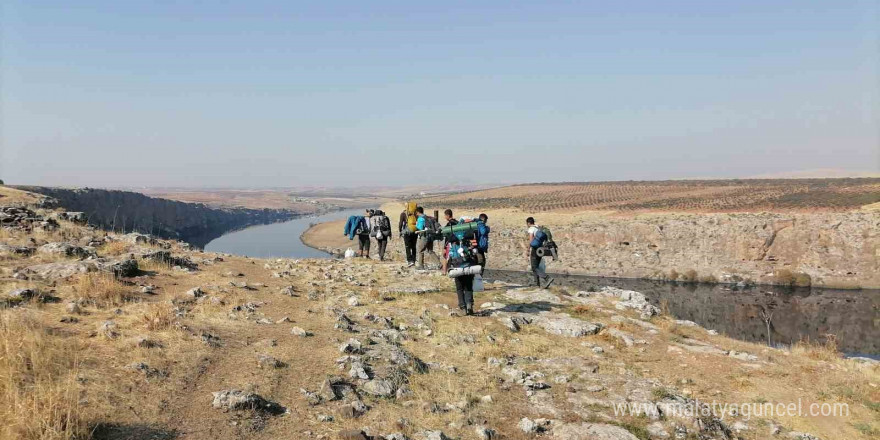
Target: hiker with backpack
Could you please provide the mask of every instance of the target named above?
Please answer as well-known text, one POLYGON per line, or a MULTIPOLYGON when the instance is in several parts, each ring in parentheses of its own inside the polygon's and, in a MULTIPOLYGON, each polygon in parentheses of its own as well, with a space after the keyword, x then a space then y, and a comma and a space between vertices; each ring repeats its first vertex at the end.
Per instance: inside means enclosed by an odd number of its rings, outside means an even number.
POLYGON ((454 279, 458 302, 459 309, 463 311, 469 316, 474 314, 473 305, 474 282, 476 274, 480 272, 476 258, 476 254, 471 240, 465 238, 465 232, 459 232, 449 236, 448 252, 448 256, 443 265, 443 272, 454 279))
POLYGON ((356 232, 358 239, 358 252, 360 257, 369 259, 369 255, 371 244, 370 240, 371 232, 370 226, 372 216, 374 211, 371 209, 366 209, 365 214, 363 218, 362 223, 358 228, 356 232))
POLYGON ((384 261, 388 240, 391 239, 392 234, 390 220, 384 212, 380 210, 376 210, 370 218, 370 235, 376 239, 378 247, 379 260, 384 261))
POLYGON ((405 209, 401 212, 399 222, 398 229, 403 241, 405 249, 405 256, 409 267, 415 266, 416 257, 416 247, 418 237, 416 233, 417 214, 416 210, 417 206, 415 202, 406 202, 405 209))
POLYGON ((438 255, 433 251, 433 243, 439 232, 440 228, 436 218, 424 214, 424 208, 420 206, 416 208, 417 216, 416 230, 418 237, 416 249, 418 257, 418 269, 425 269, 424 259, 426 253, 432 256, 436 261, 438 266, 442 266, 442 261, 438 255))
POLYGON ((546 228, 536 225, 534 217, 528 217, 526 220, 529 238, 527 243, 530 266, 535 278, 535 285, 541 288, 541 279, 547 280, 543 287, 547 288, 553 283, 554 279, 548 275, 542 266, 544 252, 543 248, 546 242, 550 239, 549 232, 546 228))

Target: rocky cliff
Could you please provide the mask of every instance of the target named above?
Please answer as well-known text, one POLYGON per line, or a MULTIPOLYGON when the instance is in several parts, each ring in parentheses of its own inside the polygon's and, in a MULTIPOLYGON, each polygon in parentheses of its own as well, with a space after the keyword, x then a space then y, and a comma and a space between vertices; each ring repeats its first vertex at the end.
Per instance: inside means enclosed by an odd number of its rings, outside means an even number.
MULTIPOLYGON (((549 265, 550 271, 589 275, 686 281, 729 282, 747 281, 765 284, 838 287, 845 288, 880 288, 880 211, 857 211, 844 213, 788 214, 765 213, 747 214, 671 214, 618 217, 605 215, 585 216, 579 219, 555 218, 549 214, 543 219, 551 226, 560 249, 560 260, 549 265)), ((494 226, 489 268, 523 270, 528 263, 524 257, 524 227, 508 226, 520 222, 512 217, 494 226)))
POLYGON ((107 229, 126 232, 135 231, 152 234, 164 238, 178 239, 200 247, 229 231, 257 224, 265 224, 287 220, 295 217, 296 213, 288 210, 276 209, 255 209, 233 208, 215 209, 202 205, 149 197, 139 193, 125 191, 84 188, 80 189, 45 187, 20 186, 16 188, 48 196, 55 200, 50 202, 70 211, 80 211, 84 213, 89 223, 107 229))

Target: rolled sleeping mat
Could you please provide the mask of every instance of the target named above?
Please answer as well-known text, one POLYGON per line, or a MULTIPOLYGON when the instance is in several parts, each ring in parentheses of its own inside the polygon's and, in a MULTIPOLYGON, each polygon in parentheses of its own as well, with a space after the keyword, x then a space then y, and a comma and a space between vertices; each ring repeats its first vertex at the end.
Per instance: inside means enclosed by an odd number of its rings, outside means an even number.
POLYGON ((456 278, 465 275, 479 275, 482 271, 482 267, 478 265, 474 266, 470 266, 466 268, 456 268, 448 270, 448 277, 452 278, 456 278))
POLYGON ((557 251, 555 246, 543 246, 536 249, 536 253, 539 257, 550 256, 555 260, 557 259, 557 251))
POLYGON ((470 232, 478 230, 478 222, 472 221, 473 222, 460 223, 456 225, 444 227, 441 230, 441 234, 446 235, 452 235, 460 233, 466 234, 470 232))

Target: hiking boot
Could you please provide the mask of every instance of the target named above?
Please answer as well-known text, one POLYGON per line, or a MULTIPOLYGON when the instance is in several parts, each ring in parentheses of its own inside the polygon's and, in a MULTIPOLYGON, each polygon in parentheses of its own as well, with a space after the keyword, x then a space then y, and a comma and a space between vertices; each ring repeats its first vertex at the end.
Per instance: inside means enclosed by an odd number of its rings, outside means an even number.
POLYGON ((465 314, 468 316, 473 316, 474 314, 473 308, 472 306, 468 306, 465 311, 465 314))
POLYGON ((555 279, 551 277, 548 277, 547 281, 543 287, 545 289, 549 288, 551 284, 555 281, 555 279))
POLYGON ((407 265, 407 267, 411 267, 415 266, 415 263, 413 262, 408 262, 407 265))

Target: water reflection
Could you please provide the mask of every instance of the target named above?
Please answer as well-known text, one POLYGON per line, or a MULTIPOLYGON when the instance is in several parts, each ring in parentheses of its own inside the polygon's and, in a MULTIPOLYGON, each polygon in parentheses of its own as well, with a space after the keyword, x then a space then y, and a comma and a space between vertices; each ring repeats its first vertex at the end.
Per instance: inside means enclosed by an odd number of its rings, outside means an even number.
MULTIPOLYGON (((824 342, 828 335, 834 335, 842 352, 880 355, 880 290, 845 290, 814 288, 790 288, 770 286, 738 287, 720 284, 685 283, 564 275, 555 275, 557 284, 573 290, 587 290, 610 286, 642 292, 656 305, 679 319, 691 320, 706 328, 740 339, 777 345, 788 345, 805 339, 824 342)), ((487 271, 486 278, 526 284, 530 278, 529 273, 491 270, 487 271)))

